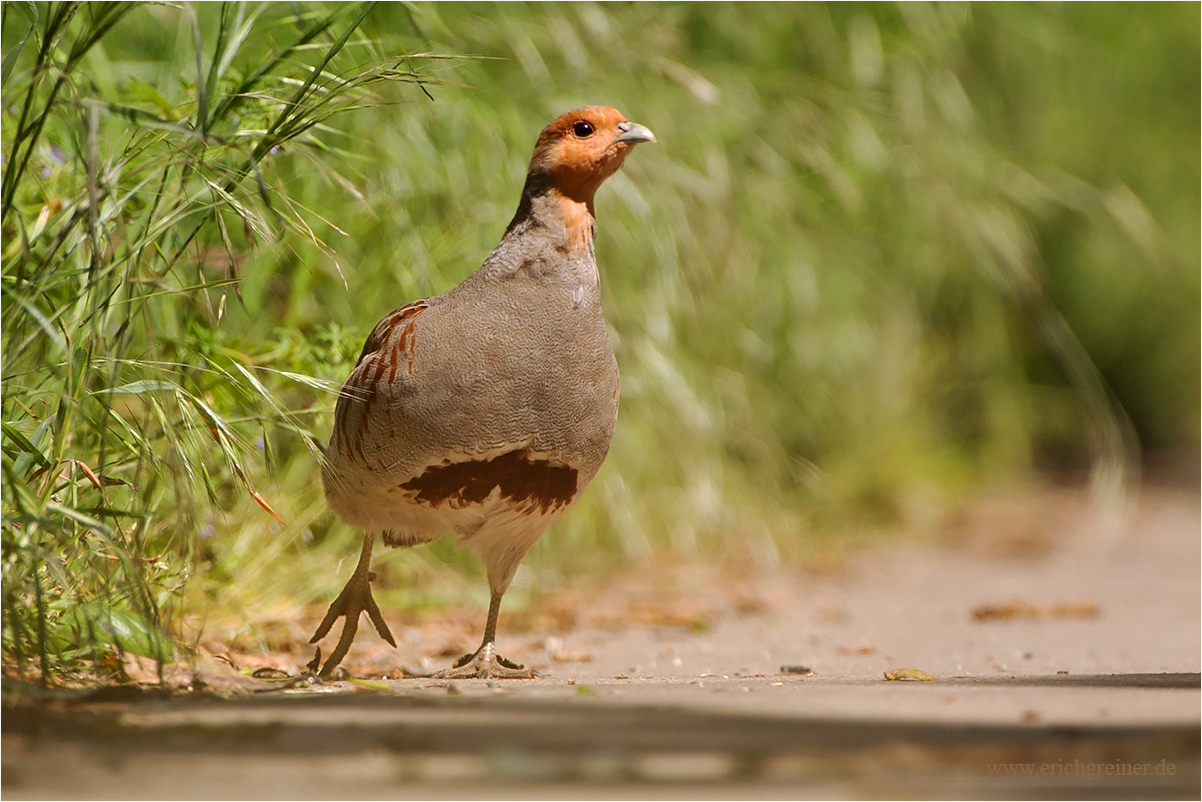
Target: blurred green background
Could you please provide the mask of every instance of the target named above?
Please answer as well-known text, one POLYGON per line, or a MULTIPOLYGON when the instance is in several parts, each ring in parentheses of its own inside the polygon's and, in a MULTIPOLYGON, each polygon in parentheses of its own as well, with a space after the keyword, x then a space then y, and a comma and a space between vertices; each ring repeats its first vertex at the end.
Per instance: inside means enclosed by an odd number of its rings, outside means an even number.
MULTIPOLYGON (((667 4, 95 5, 4 3, 4 667, 67 670, 117 647, 152 654, 202 611, 239 611, 249 631, 266 608, 329 602, 350 569, 359 537, 325 510, 315 452, 329 431, 335 394, 375 321, 411 299, 447 291, 479 266, 513 215, 533 141, 549 119, 577 105, 609 104, 657 133, 598 194, 598 247, 608 324, 624 381, 618 430, 608 461, 582 502, 529 556, 506 608, 538 592, 652 557, 796 564, 825 545, 937 529, 962 497, 1044 475, 1083 478, 1092 465, 1132 471, 1138 453, 1197 455, 1199 432, 1199 6, 1195 4, 667 4), (278 523, 251 496, 254 491, 287 523, 278 523)), ((487 602, 478 563, 443 543, 379 558, 383 606, 487 602)))

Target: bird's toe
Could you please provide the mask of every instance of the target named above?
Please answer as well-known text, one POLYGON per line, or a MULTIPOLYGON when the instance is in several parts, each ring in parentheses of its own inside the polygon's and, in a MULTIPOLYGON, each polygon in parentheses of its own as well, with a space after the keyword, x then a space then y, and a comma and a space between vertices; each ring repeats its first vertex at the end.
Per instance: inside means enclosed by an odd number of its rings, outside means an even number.
POLYGON ((493 643, 486 643, 474 654, 466 655, 458 660, 452 668, 433 674, 434 679, 539 679, 543 676, 537 671, 511 661, 497 654, 493 643))

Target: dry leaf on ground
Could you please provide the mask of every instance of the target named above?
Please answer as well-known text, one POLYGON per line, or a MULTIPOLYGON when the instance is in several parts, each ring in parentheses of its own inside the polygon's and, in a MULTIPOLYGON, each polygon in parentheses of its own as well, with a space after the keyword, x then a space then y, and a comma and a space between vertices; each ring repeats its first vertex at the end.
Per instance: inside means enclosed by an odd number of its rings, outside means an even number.
POLYGON ((888 670, 884 672, 884 679, 890 681, 933 681, 937 678, 929 674, 920 670, 911 668, 898 668, 888 670))
POLYGON ((1088 619, 1100 616, 1100 606, 1092 602, 1073 602, 1038 605, 1020 601, 994 605, 985 605, 975 608, 972 612, 972 619, 978 622, 1012 620, 1028 620, 1054 618, 1065 618, 1088 619))

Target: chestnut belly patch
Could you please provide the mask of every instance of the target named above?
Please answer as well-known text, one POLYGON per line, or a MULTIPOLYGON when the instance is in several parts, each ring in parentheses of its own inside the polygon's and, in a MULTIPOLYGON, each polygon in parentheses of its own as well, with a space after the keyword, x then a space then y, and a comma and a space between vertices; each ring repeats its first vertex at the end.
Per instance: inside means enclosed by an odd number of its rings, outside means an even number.
POLYGON ((577 491, 577 470, 568 466, 558 465, 543 459, 531 458, 529 448, 524 448, 487 459, 444 463, 427 468, 423 473, 399 485, 400 489, 410 491, 415 501, 437 507, 448 503, 453 507, 482 503, 498 488, 500 497, 533 510, 540 508, 544 513, 570 503, 577 491))

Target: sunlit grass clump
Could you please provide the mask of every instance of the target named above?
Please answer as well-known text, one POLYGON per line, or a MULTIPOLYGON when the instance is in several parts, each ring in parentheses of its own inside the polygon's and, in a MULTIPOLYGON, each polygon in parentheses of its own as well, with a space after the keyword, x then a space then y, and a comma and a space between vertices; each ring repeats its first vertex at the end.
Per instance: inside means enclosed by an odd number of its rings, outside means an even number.
POLYGON ((33 663, 47 677, 60 662, 117 649, 152 657, 171 656, 173 627, 195 579, 194 568, 212 560, 205 542, 216 533, 216 516, 242 498, 255 500, 264 519, 283 521, 258 490, 266 471, 301 454, 310 463, 321 453, 305 409, 335 390, 358 345, 334 327, 304 341, 248 342, 220 328, 230 308, 237 305, 247 254, 261 248, 296 257, 297 242, 335 258, 308 222, 319 214, 294 203, 272 161, 280 149, 327 151, 317 133, 333 115, 370 101, 372 86, 388 81, 419 83, 422 77, 377 53, 365 71, 343 53, 350 45, 365 45, 359 32, 366 6, 295 16, 281 8, 226 5, 203 27, 194 14, 131 4, 61 4, 4 6, 4 73, 3 282, 4 660, 21 674, 33 663), (164 36, 168 24, 181 26, 175 63, 108 64, 119 32, 150 25, 164 36))

